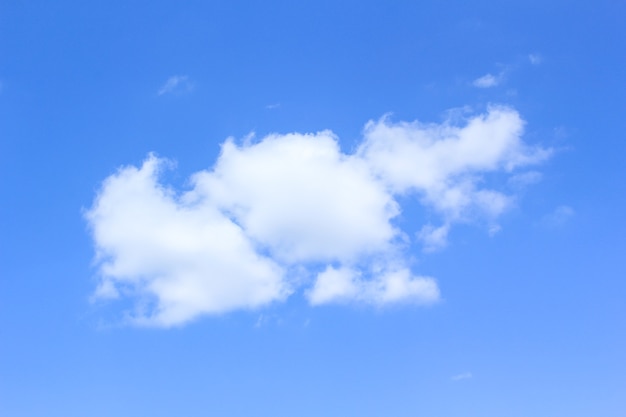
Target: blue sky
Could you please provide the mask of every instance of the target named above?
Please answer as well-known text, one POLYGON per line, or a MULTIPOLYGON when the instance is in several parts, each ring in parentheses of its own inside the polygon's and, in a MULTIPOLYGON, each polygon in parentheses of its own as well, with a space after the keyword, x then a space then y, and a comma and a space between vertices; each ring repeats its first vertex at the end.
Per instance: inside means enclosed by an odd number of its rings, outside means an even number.
POLYGON ((626 411, 626 298, 625 188, 626 5, 609 0, 586 4, 566 2, 305 1, 297 2, 0 1, 0 416, 252 416, 461 416, 466 417, 623 416, 626 411))

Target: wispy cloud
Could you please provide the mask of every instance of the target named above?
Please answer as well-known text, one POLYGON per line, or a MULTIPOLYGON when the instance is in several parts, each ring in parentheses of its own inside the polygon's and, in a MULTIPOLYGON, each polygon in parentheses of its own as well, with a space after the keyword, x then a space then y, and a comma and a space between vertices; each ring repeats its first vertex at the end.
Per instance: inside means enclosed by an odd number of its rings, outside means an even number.
POLYGON ((502 82, 503 78, 503 74, 494 75, 489 73, 476 79, 472 83, 472 85, 479 88, 489 88, 494 87, 498 85, 502 82))
POLYGON ((550 213, 546 215, 542 218, 542 223, 546 226, 552 228, 556 228, 561 227, 571 220, 574 217, 575 213, 574 209, 566 205, 562 205, 557 207, 550 213))
POLYGON ((444 248, 447 244, 447 238, 450 227, 449 223, 438 227, 434 227, 431 223, 423 226, 421 230, 417 233, 417 237, 422 243, 424 247, 424 252, 433 252, 444 248))
POLYGON ((274 325, 278 325, 282 324, 282 320, 279 318, 273 315, 264 314, 260 314, 257 319, 254 325, 255 328, 268 327, 266 326, 274 325))
POLYGON ((188 76, 184 75, 177 75, 171 77, 162 85, 157 94, 160 96, 166 94, 177 93, 175 94, 186 93, 192 91, 193 85, 190 80, 188 76))
POLYGON ((439 289, 434 278, 413 273, 407 247, 414 235, 427 251, 445 246, 449 229, 456 223, 477 220, 496 228, 498 216, 509 208, 512 196, 482 186, 482 174, 506 173, 547 159, 550 150, 526 145, 522 139, 523 121, 514 109, 494 105, 485 113, 438 125, 415 122, 391 122, 388 117, 366 123, 361 143, 353 153, 343 153, 333 132, 273 134, 256 141, 247 140, 238 144, 231 138, 224 142, 216 164, 191 176, 189 189, 181 191, 167 187, 160 179, 169 162, 150 154, 141 167, 127 166, 105 180, 87 216, 98 255, 100 282, 95 294, 97 298, 134 297, 137 307, 130 315, 135 323, 164 326, 182 324, 201 315, 256 308, 283 301, 296 291, 303 291, 312 305, 335 303, 360 303, 378 306, 393 304, 431 304, 439 299, 439 289), (425 208, 438 216, 441 225, 424 224, 419 232, 400 229, 395 220, 402 210, 399 196, 414 195, 425 208))
POLYGON ((269 104, 265 106, 266 109, 271 110, 276 109, 280 107, 280 103, 272 103, 274 104, 269 104))
POLYGON ((463 380, 470 379, 472 378, 472 374, 470 372, 467 372, 452 376, 451 379, 453 381, 459 381, 463 380))
POLYGON ((529 60, 532 65, 537 65, 541 64, 542 60, 543 60, 540 54, 529 54, 528 57, 529 60))
POLYGON ((541 181, 543 177, 542 173, 535 171, 528 171, 524 172, 511 176, 508 180, 508 184, 515 188, 524 188, 533 184, 535 184, 541 181))

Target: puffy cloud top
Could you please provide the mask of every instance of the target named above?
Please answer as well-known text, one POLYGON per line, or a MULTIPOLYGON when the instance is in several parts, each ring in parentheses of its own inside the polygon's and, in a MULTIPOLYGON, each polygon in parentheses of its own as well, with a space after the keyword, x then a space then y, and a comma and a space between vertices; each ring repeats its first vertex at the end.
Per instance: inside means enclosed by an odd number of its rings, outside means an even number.
POLYGON ((354 260, 365 254, 383 250, 397 233, 389 222, 399 211, 397 204, 381 183, 375 180, 364 161, 359 158, 342 154, 335 137, 329 131, 316 134, 272 135, 253 145, 239 147, 229 140, 222 146, 222 153, 213 171, 200 173, 194 176, 195 197, 211 202, 234 218, 254 241, 270 248, 274 256, 285 262, 336 262, 354 260))

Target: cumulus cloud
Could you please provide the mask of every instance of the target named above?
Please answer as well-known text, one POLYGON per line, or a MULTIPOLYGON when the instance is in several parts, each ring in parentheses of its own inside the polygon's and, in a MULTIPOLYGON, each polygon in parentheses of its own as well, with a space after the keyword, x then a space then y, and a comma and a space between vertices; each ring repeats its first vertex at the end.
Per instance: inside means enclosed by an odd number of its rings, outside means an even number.
POLYGON ((188 76, 184 75, 177 75, 169 78, 160 88, 157 93, 160 96, 165 94, 176 93, 183 93, 188 92, 192 90, 193 86, 188 76))
POLYGON ((495 190, 479 188, 480 174, 497 171, 511 172, 518 167, 543 161, 550 155, 550 150, 538 147, 530 147, 523 142, 522 135, 524 123, 519 114, 510 108, 493 106, 484 114, 473 117, 463 126, 457 126, 447 123, 426 125, 416 122, 391 123, 387 118, 366 124, 364 142, 357 152, 393 193, 402 194, 416 191, 424 203, 436 209, 450 222, 468 217, 477 211, 495 218, 510 205, 509 197, 495 190))
POLYGON ((356 157, 343 154, 334 135, 328 131, 315 134, 270 135, 257 144, 239 147, 229 140, 222 147, 222 152, 214 170, 196 174, 193 179, 195 187, 192 195, 197 199, 208 200, 235 218, 250 238, 271 250, 274 257, 288 263, 316 261, 324 262, 356 260, 361 256, 385 251, 398 232, 390 223, 390 219, 397 215, 399 209, 395 201, 382 184, 373 177, 364 161, 356 157))
POLYGON ((245 306, 254 307, 285 298, 290 292, 289 285, 283 278, 284 273, 280 265, 267 257, 259 254, 239 226, 213 206, 188 203, 158 183, 158 174, 166 162, 151 155, 140 168, 125 167, 106 180, 93 207, 86 215, 91 226, 100 264, 101 279, 100 286, 96 293, 102 296, 136 295, 153 304, 150 316, 136 315, 135 320, 150 320, 158 324, 167 325, 185 321, 199 314, 227 311, 245 306))
POLYGON ((415 276, 406 268, 396 271, 387 271, 377 274, 374 279, 367 280, 361 279, 361 272, 347 268, 337 269, 329 266, 326 270, 318 275, 314 285, 308 294, 311 304, 316 305, 332 302, 347 302, 354 301, 377 305, 400 302, 407 302, 423 304, 428 304, 438 300, 440 293, 435 280, 430 277, 415 276))
POLYGON ((523 122, 516 110, 496 105, 458 125, 450 121, 439 124, 393 122, 387 117, 366 124, 362 142, 353 153, 343 153, 333 132, 273 134, 256 141, 249 138, 241 144, 229 139, 222 144, 220 156, 212 167, 192 175, 187 189, 180 191, 163 185, 162 172, 172 164, 151 154, 140 167, 125 166, 105 180, 91 208, 85 213, 95 243, 100 278, 95 298, 130 298, 136 301, 129 319, 141 324, 168 326, 184 323, 201 315, 256 308, 284 300, 295 292, 302 291, 312 305, 331 303, 362 303, 375 306, 394 304, 431 304, 441 297, 435 278, 412 273, 408 252, 412 244, 421 242, 427 252, 445 247, 449 230, 455 223, 485 218, 494 229, 498 216, 512 204, 512 196, 484 187, 483 176, 489 173, 512 173, 516 168, 540 162, 549 156, 549 150, 527 145, 522 140, 523 122), (415 199, 440 218, 441 225, 423 224, 420 230, 402 230, 397 220, 402 211, 399 196, 415 199))

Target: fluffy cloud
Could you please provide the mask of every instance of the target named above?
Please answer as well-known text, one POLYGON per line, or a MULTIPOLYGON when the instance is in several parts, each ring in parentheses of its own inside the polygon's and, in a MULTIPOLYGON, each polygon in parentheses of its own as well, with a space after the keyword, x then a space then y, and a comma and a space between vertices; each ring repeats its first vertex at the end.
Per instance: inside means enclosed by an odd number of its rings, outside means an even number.
POLYGON ((517 112, 506 107, 494 106, 485 114, 471 118, 464 126, 453 126, 448 122, 426 125, 416 122, 390 123, 387 118, 367 124, 364 133, 365 139, 357 153, 394 193, 416 192, 423 197, 423 201, 441 212, 448 221, 458 220, 476 210, 493 217, 499 215, 510 203, 509 198, 500 192, 478 188, 481 174, 497 171, 511 172, 517 167, 540 162, 549 156, 550 151, 538 147, 532 148, 525 144, 521 137, 524 123, 517 112))
POLYGON ((189 189, 179 192, 161 184, 159 174, 169 163, 150 154, 141 167, 124 167, 106 180, 86 216, 96 245, 100 282, 95 294, 97 298, 129 297, 137 301, 129 318, 140 324, 167 326, 184 323, 201 315, 256 308, 286 299, 289 295, 302 289, 312 306, 328 303, 362 303, 379 306, 397 303, 428 304, 440 299, 435 279, 413 274, 407 253, 413 243, 410 237, 415 235, 426 251, 440 249, 446 245, 448 232, 454 223, 486 218, 492 230, 497 228, 496 218, 512 204, 512 196, 482 186, 484 174, 497 172, 510 173, 518 167, 538 163, 550 154, 545 149, 528 147, 521 139, 523 123, 517 112, 507 107, 492 107, 484 114, 470 118, 461 126, 451 124, 392 123, 387 117, 366 124, 362 142, 354 153, 343 153, 332 131, 307 134, 270 135, 254 142, 249 140, 242 144, 227 139, 214 166, 191 176, 189 189), (441 218, 441 225, 424 224, 420 230, 401 230, 396 219, 401 212, 398 196, 412 197, 441 218))
POLYGON ((187 204, 158 183, 158 173, 166 162, 150 156, 140 169, 127 167, 107 179, 93 207, 86 215, 91 226, 96 244, 102 279, 96 295, 104 297, 115 297, 120 294, 141 296, 143 303, 148 303, 149 313, 139 311, 133 319, 167 325, 186 321, 200 314, 226 311, 245 306, 254 307, 285 298, 290 292, 283 270, 276 262, 258 253, 240 227, 210 204, 187 204))
POLYGON ((252 240, 269 249, 274 257, 288 263, 307 262, 355 261, 359 256, 386 251, 397 232, 389 221, 400 212, 397 204, 381 183, 375 180, 364 161, 356 157, 342 154, 336 139, 329 131, 312 135, 270 135, 257 144, 238 147, 231 140, 222 145, 222 153, 214 169, 194 175, 194 198, 209 202, 236 219, 252 240))
POLYGON ((347 268, 336 269, 329 266, 326 270, 318 275, 314 285, 308 294, 311 304, 316 305, 332 302, 344 302, 355 301, 378 305, 399 302, 410 302, 424 304, 431 303, 439 299, 439 290, 435 280, 429 277, 416 277, 406 268, 395 271, 387 271, 377 274, 374 279, 366 280, 361 278, 361 272, 347 268))

